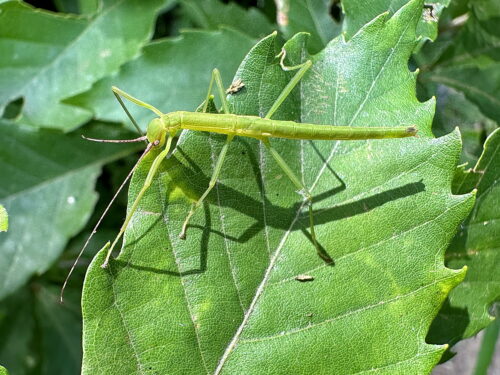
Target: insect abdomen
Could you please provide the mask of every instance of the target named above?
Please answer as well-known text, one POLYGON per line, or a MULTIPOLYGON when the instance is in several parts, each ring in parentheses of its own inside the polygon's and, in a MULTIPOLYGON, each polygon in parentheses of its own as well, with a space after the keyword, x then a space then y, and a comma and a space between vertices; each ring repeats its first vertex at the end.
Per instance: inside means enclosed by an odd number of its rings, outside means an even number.
POLYGON ((414 136, 418 130, 413 126, 397 127, 359 127, 324 125, 301 123, 290 121, 271 120, 253 116, 241 116, 230 114, 217 114, 182 112, 175 112, 175 116, 179 118, 180 127, 184 129, 213 132, 218 133, 258 138, 277 138, 300 139, 323 140, 355 140, 385 138, 398 138, 414 136))
POLYGON ((298 123, 291 121, 270 120, 257 118, 252 125, 255 130, 261 132, 262 136, 269 137, 296 139, 327 140, 354 140, 371 139, 398 138, 414 136, 418 130, 413 126, 397 127, 361 127, 322 125, 302 123, 298 123))

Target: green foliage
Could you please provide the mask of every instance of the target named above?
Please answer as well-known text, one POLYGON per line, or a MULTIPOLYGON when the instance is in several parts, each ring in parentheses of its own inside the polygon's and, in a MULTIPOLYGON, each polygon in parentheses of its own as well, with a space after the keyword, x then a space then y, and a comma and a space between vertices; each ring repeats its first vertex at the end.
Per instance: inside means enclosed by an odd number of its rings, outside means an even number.
MULTIPOLYGON (((0 188, 0 200, 10 214, 10 230, 0 237, 0 298, 10 294, 26 282, 31 275, 44 273, 60 255, 69 239, 80 231, 91 215, 97 197, 94 191, 95 182, 100 172, 102 165, 127 154, 137 149, 137 145, 107 145, 84 142, 78 134, 67 135, 53 131, 36 131, 28 127, 2 119, 0 126, 2 134, 0 152, 0 175, 9 176, 0 188), (29 150, 29 152, 19 152, 19 150, 29 150)), ((81 130, 87 135, 96 138, 120 138, 131 134, 105 124, 93 124, 81 130)))
MULTIPOLYGON (((335 39, 319 55, 312 56, 314 71, 304 78, 299 91, 286 101, 276 117, 327 124, 367 125, 416 123, 421 133, 420 139, 358 142, 273 142, 316 195, 317 237, 337 263, 328 268, 315 254, 306 232, 307 224, 302 205, 291 184, 256 141, 241 139, 233 144, 219 183, 203 210, 196 215, 185 242, 177 237, 192 199, 199 197, 206 186, 223 138, 208 134, 184 133, 170 159, 162 165, 157 179, 142 201, 126 233, 124 248, 109 269, 101 269, 105 248, 93 261, 85 281, 83 300, 84 328, 84 373, 113 373, 117 363, 129 374, 145 369, 161 373, 350 373, 389 367, 392 372, 429 373, 445 348, 424 344, 425 333, 448 292, 464 278, 464 272, 443 268, 444 251, 456 228, 473 205, 472 195, 452 196, 451 183, 460 148, 458 132, 435 140, 430 133, 433 102, 419 103, 415 96, 415 75, 407 70, 407 61, 417 41, 415 31, 420 15, 420 3, 414 1, 389 18, 382 15, 366 26, 351 40, 335 39), (315 281, 301 284, 294 277, 303 273, 312 275, 315 281)), ((291 76, 280 68, 275 57, 279 50, 272 35, 258 43, 246 57, 234 77, 245 82, 245 89, 229 97, 234 113, 264 115, 291 76)), ((134 201, 156 153, 146 157, 132 180, 129 201, 134 201)), ((304 35, 299 35, 288 42, 290 65, 305 54, 304 35)))
POLYGON ((81 329, 81 315, 79 309, 79 293, 77 289, 67 291, 64 307, 59 304, 59 287, 45 283, 34 282, 28 287, 21 288, 16 294, 3 300, 0 306, 0 335, 2 339, 0 343, 0 362, 6 366, 12 374, 29 374, 33 373, 56 374, 74 374, 79 372, 81 357, 80 333, 81 329))
POLYGON ((500 174, 497 166, 500 162, 500 157, 495 152, 495 145, 498 141, 498 125, 499 117, 498 106, 500 91, 497 77, 500 71, 500 55, 498 51, 498 31, 495 26, 498 22, 498 14, 493 11, 487 16, 482 10, 495 8, 494 1, 485 0, 468 4, 470 9, 457 6, 452 10, 454 19, 446 19, 443 33, 434 45, 428 43, 415 58, 422 65, 421 84, 427 92, 435 92, 437 86, 438 96, 441 92, 442 109, 435 120, 434 129, 437 134, 447 133, 454 126, 458 126, 463 134, 464 148, 461 160, 471 166, 476 165, 470 172, 463 164, 456 172, 453 191, 458 194, 477 189, 477 201, 474 209, 446 251, 446 266, 457 268, 467 265, 468 271, 465 281, 451 293, 431 328, 428 338, 430 342, 452 344, 464 338, 472 336, 492 322, 488 312, 493 303, 500 300, 500 291, 498 287, 498 268, 500 264, 498 230, 493 211, 499 200, 495 182, 500 174), (484 143, 484 150, 479 161, 479 157, 484 143), (486 165, 490 166, 482 175, 486 165), (456 29, 464 21, 463 27, 456 29))
MULTIPOLYGON (((433 131, 436 136, 442 136, 451 132, 457 127, 460 129, 463 144, 462 153, 460 160, 460 164, 465 163, 470 166, 475 165, 482 151, 484 140, 497 126, 496 122, 483 115, 479 108, 475 104, 471 102, 460 92, 446 86, 439 86, 437 96, 437 106, 442 109, 434 116, 433 131)), ((471 185, 469 192, 473 187, 471 185)))
POLYGON ((95 81, 117 70, 122 64, 136 55, 142 44, 150 35, 155 15, 163 4, 164 0, 133 0, 129 1, 115 0, 102 0, 102 11, 90 17, 60 15, 35 9, 19 1, 9 1, 0 5, 0 48, 5 52, 0 55, 0 80, 3 86, 0 92, 0 113, 10 101, 23 97, 24 101, 21 119, 24 124, 70 130, 90 119, 89 113, 81 108, 63 104, 60 100, 89 89, 95 81), (68 79, 76 74, 78 79, 68 79))
MULTIPOLYGON (((56 0, 46 2, 53 12, 12 0, 0 2, 0 176, 0 231, 4 206, 9 214, 9 232, 0 233, 0 362, 12 374, 78 374, 83 350, 83 374, 168 373, 264 373, 429 373, 448 345, 475 334, 490 323, 491 304, 500 300, 497 209, 499 202, 498 105, 500 101, 499 7, 497 0, 423 1, 367 1, 294 0, 258 1, 254 8, 247 1, 193 0, 56 0), (318 241, 337 262, 328 268, 318 258, 308 236, 308 221, 301 197, 257 140, 236 139, 231 145, 220 180, 192 221, 186 242, 177 238, 191 203, 205 191, 224 137, 211 134, 183 133, 128 228, 123 249, 107 270, 100 269, 104 254, 99 253, 88 270, 83 297, 83 342, 79 299, 85 270, 98 248, 116 235, 125 215, 126 196, 118 197, 69 282, 64 305, 58 303, 58 291, 70 267, 105 207, 137 159, 137 152, 144 144, 110 145, 85 142, 80 135, 102 138, 134 138, 131 124, 109 90, 113 84, 164 111, 195 110, 205 97, 212 68, 220 69, 225 86, 241 78, 245 87, 228 97, 233 113, 264 115, 293 74, 282 70, 276 57, 284 43, 288 52, 285 63, 290 66, 311 58, 314 66, 272 118, 334 125, 373 126, 418 125, 419 138, 346 142, 273 140, 273 145, 313 192, 318 241), (294 280, 300 273, 315 278, 307 283, 294 280)), ((155 154, 151 153, 135 171, 128 198, 136 196, 155 154)), ((153 115, 148 111, 126 103, 143 130, 153 115)), ((221 102, 210 100, 209 109, 216 114, 221 102)))
POLYGON ((454 38, 447 43, 445 48, 439 44, 435 46, 429 45, 426 53, 436 55, 433 60, 425 62, 433 67, 423 75, 423 80, 440 83, 463 92, 469 100, 477 105, 485 115, 498 122, 500 121, 500 34, 498 26, 500 19, 500 14, 492 12, 486 17, 484 11, 488 3, 492 8, 496 2, 491 0, 479 2, 472 7, 471 11, 467 14, 468 18, 467 22, 454 38))
MULTIPOLYGON (((409 3, 409 0, 382 0, 370 1, 369 7, 365 1, 353 0, 343 0, 342 5, 345 15, 344 30, 349 37, 355 34, 362 26, 381 13, 386 12, 393 14, 406 4, 409 3)), ((437 35, 438 19, 442 12, 449 4, 451 0, 433 0, 431 1, 426 1, 416 31, 417 35, 425 39, 434 40, 437 35)))
POLYGON ((446 253, 447 266, 457 269, 467 265, 469 270, 464 281, 451 292, 447 303, 441 311, 435 323, 430 337, 433 342, 456 342, 462 338, 471 336, 489 324, 493 319, 488 312, 489 305, 500 297, 500 280, 497 267, 500 263, 500 253, 497 248, 500 241, 500 225, 498 221, 498 209, 500 202, 500 129, 496 129, 486 140, 483 153, 475 167, 466 174, 455 190, 459 193, 469 191, 472 185, 477 191, 476 205, 466 221, 461 225, 460 229, 446 253))

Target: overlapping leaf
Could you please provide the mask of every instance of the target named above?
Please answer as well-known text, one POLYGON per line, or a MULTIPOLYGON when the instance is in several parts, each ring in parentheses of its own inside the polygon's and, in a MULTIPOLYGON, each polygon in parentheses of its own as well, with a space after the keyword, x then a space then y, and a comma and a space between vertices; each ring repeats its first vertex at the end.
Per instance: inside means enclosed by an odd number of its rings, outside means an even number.
MULTIPOLYGON (((478 107, 467 99, 461 92, 444 85, 438 85, 437 92, 437 108, 440 110, 436 112, 433 125, 433 131, 436 136, 441 136, 453 131, 457 126, 460 130, 463 144, 462 153, 460 160, 460 164, 467 163, 467 169, 475 165, 482 151, 484 139, 494 130, 498 127, 497 123, 482 114, 478 107)), ((461 190, 462 194, 466 190, 461 190)))
POLYGON ((477 199, 473 211, 463 224, 446 253, 447 265, 453 268, 459 268, 467 265, 469 269, 464 282, 451 292, 446 304, 440 312, 430 332, 430 338, 432 342, 453 343, 476 334, 490 323, 492 319, 488 310, 494 302, 500 300, 500 280, 498 271, 500 264, 500 221, 498 211, 500 200, 500 129, 496 129, 485 142, 483 154, 474 169, 466 175, 457 190, 461 193, 469 192, 472 185, 477 189, 477 199))
MULTIPOLYGON (((393 14, 410 1, 407 0, 399 0, 395 1, 385 0, 370 1, 369 7, 365 1, 353 0, 343 0, 342 5, 345 15, 343 28, 348 36, 352 36, 367 22, 377 15, 386 11, 393 14)), ((417 35, 421 36, 424 40, 428 39, 432 40, 436 39, 438 31, 438 21, 442 12, 449 4, 451 0, 434 0, 426 2, 422 12, 421 18, 417 27, 417 35)))
MULTIPOLYGON (((60 254, 64 248, 68 239, 80 231, 92 212, 97 197, 93 189, 102 164, 133 152, 138 146, 108 145, 96 144, 82 140, 79 134, 65 135, 55 131, 34 131, 8 121, 3 120, 0 124, 2 134, 0 150, 0 175, 10 177, 2 180, 0 188, 0 201, 9 212, 10 226, 9 231, 0 235, 0 298, 9 294, 26 282, 31 275, 44 272, 60 254)), ((109 125, 100 124, 86 129, 86 134, 100 138, 111 138, 130 137, 130 133, 109 125)))
MULTIPOLYGON (((275 146, 314 194, 318 239, 337 263, 327 267, 316 255, 307 232, 308 221, 299 195, 257 140, 239 139, 233 143, 218 184, 192 222, 185 243, 177 237, 191 202, 204 192, 224 137, 190 133, 184 134, 171 158, 164 164, 132 220, 120 256, 105 270, 100 268, 105 252, 98 254, 87 274, 83 300, 84 324, 84 374, 146 372, 275 374, 280 373, 428 373, 445 348, 424 344, 426 331, 448 292, 463 278, 465 272, 446 269, 443 265, 444 252, 458 223, 466 216, 473 202, 471 195, 454 196, 449 189, 461 147, 457 132, 434 140, 430 131, 434 102, 419 103, 415 97, 415 74, 408 71, 407 62, 416 42, 415 30, 421 14, 421 1, 411 1, 391 18, 380 16, 347 41, 338 37, 313 59, 313 67, 296 92, 284 103, 276 118, 333 125, 366 126, 416 124, 421 132, 418 139, 354 142, 275 141, 275 146), (294 279, 299 273, 313 276, 313 282, 301 283, 294 279)), ((278 50, 271 35, 253 48, 234 77, 243 81, 246 87, 230 97, 234 113, 264 115, 291 76, 282 71, 275 56, 278 50)), ((135 198, 156 153, 150 154, 136 172, 131 186, 130 199, 135 198)), ((303 34, 287 43, 289 66, 304 58, 303 34)))
POLYGON ((0 92, 0 113, 8 103, 21 97, 25 100, 22 113, 23 123, 66 130, 70 130, 88 120, 91 114, 81 109, 61 103, 62 99, 87 90, 97 80, 117 70, 119 66, 136 55, 142 45, 150 35, 157 11, 164 5, 165 0, 102 0, 100 12, 88 17, 68 15, 62 15, 35 9, 19 1, 9 1, 0 5, 0 81, 2 88, 0 92))
POLYGON ((466 24, 445 50, 441 52, 439 47, 429 46, 427 53, 433 54, 437 48, 439 58, 431 64, 432 69, 423 75, 423 81, 435 82, 449 86, 464 93, 470 101, 476 104, 484 114, 497 122, 500 121, 500 67, 500 34, 498 26, 500 20, 499 16, 483 19, 476 14, 477 8, 473 6, 466 24))

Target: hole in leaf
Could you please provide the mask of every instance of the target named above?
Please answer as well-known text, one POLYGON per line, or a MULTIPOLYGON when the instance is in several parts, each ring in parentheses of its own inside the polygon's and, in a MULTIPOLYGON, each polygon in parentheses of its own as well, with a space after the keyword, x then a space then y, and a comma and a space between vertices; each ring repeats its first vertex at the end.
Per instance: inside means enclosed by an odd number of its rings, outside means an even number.
POLYGON ((17 118, 20 114, 22 110, 24 103, 24 98, 20 97, 8 103, 5 109, 3 116, 3 118, 9 119, 13 119, 17 118))
POLYGON ((331 6, 330 7, 330 14, 333 19, 337 22, 340 22, 342 17, 342 11, 340 3, 340 0, 334 0, 331 6))
POLYGON ((59 11, 58 10, 54 2, 55 1, 45 0, 40 0, 42 1, 34 0, 26 0, 25 2, 37 8, 39 8, 55 12, 59 11))
POLYGON ((187 25, 186 23, 180 24, 179 19, 185 19, 185 17, 180 17, 181 10, 180 6, 176 6, 170 7, 163 12, 159 14, 156 20, 153 37, 152 38, 153 40, 162 38, 170 36, 175 36, 179 35, 179 28, 195 27, 189 23, 187 25))

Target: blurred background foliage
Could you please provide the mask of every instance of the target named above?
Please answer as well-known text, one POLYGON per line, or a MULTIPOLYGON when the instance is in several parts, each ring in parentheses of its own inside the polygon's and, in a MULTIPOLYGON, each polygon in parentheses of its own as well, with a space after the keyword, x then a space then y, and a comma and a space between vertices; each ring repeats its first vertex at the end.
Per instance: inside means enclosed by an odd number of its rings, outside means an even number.
MULTIPOLYGON (((309 51, 316 54, 333 38, 344 32, 348 39, 364 24, 384 11, 396 12, 406 1, 373 1, 368 8, 364 1, 248 0, 243 1, 151 0, 143 1, 55 0, 26 2, 0 1, 0 130, 0 201, 9 211, 9 232, 0 234, 0 362, 13 374, 79 374, 81 358, 81 324, 80 301, 82 284, 86 269, 99 245, 116 233, 122 222, 127 203, 125 193, 116 201, 77 268, 68 288, 64 306, 58 303, 60 287, 78 252, 107 203, 137 159, 139 145, 106 145, 81 142, 80 134, 103 138, 134 138, 133 129, 108 89, 111 81, 120 80, 133 89, 135 82, 126 82, 129 70, 141 73, 152 94, 140 98, 159 107, 165 112, 182 109, 193 110, 201 102, 211 68, 217 66, 228 83, 245 54, 258 39, 277 29, 284 41, 301 30, 311 32, 309 51), (170 93, 164 102, 155 104, 155 89, 170 93)), ((470 217, 465 221, 447 253, 447 265, 453 268, 469 265, 466 280, 450 294, 428 335, 428 342, 453 344, 476 333, 490 323, 488 310, 499 297, 500 225, 496 216, 485 208, 500 204, 499 176, 498 131, 482 161, 494 166, 486 177, 480 173, 482 162, 475 169, 486 140, 499 127, 500 111, 500 6, 495 0, 437 0, 426 3, 418 30, 421 40, 410 62, 410 69, 419 69, 418 94, 422 101, 434 95, 438 98, 433 130, 436 137, 448 133, 458 126, 463 137, 462 166, 457 169, 454 193, 464 193, 479 188, 477 204, 470 217)), ((132 113, 143 125, 146 113, 134 107, 132 113)), ((493 347, 499 330, 493 326, 489 341, 489 348, 493 347)), ((483 362, 488 363, 491 358, 486 347, 483 362)))

